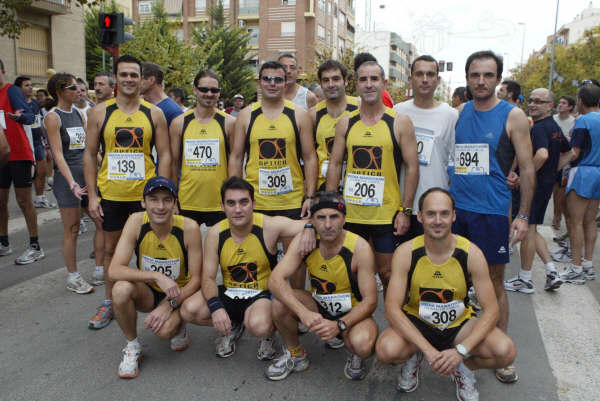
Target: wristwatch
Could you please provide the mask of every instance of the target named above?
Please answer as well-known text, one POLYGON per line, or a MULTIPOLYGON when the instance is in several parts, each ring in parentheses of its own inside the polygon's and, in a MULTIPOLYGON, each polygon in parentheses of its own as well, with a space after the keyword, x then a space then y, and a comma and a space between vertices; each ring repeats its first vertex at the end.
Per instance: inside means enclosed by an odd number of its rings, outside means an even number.
POLYGON ((179 306, 179 304, 173 299, 169 299, 169 302, 170 304, 173 309, 177 309, 179 306))
POLYGON ((405 215, 406 216, 411 216, 413 211, 412 208, 401 208, 401 213, 405 215))
POLYGON ((314 225, 313 224, 309 222, 310 223, 306 223, 304 226, 305 229, 314 229, 314 225))
POLYGON ((459 354, 460 355, 465 359, 469 358, 471 356, 467 350, 467 348, 462 344, 457 344, 455 347, 455 348, 459 354))
POLYGON ((337 319, 337 326, 340 332, 345 332, 343 331, 347 330, 347 326, 345 322, 343 320, 339 319, 338 321, 337 319))

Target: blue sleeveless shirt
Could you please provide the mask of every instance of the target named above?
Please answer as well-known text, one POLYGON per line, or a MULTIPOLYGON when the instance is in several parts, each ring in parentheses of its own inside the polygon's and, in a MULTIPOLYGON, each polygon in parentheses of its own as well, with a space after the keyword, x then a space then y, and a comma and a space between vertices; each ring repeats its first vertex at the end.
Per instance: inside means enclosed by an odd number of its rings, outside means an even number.
POLYGON ((450 191, 455 200, 456 208, 482 214, 494 214, 508 216, 511 200, 511 192, 506 183, 506 179, 515 156, 515 152, 506 129, 506 123, 509 113, 514 106, 507 102, 502 100, 493 109, 486 111, 476 111, 472 100, 466 103, 460 115, 456 126, 454 171, 451 177, 450 191))

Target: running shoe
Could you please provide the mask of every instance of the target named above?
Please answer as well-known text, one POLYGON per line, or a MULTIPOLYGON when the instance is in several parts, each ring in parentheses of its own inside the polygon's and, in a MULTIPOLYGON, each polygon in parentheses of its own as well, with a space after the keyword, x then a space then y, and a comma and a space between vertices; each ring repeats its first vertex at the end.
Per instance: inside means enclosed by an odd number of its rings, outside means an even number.
POLYGON ((229 335, 223 335, 217 339, 216 351, 216 355, 223 358, 229 357, 235 353, 236 345, 237 340, 240 338, 244 331, 244 325, 240 323, 232 323, 232 327, 229 335))
POLYGON ((113 317, 113 308, 112 303, 107 303, 105 300, 101 305, 96 308, 96 313, 92 319, 88 323, 88 327, 91 329, 101 329, 107 326, 112 321, 113 317))
POLYGON ((590 280, 595 280, 596 278, 596 273, 593 267, 588 267, 590 268, 583 268, 583 272, 585 275, 585 279, 589 281, 590 280))
POLYGON ((276 351, 274 347, 274 342, 273 337, 268 337, 260 340, 259 347, 257 353, 257 358, 260 360, 271 360, 275 357, 276 351))
POLYGON ((92 278, 90 282, 90 284, 94 285, 95 286, 103 285, 105 283, 104 280, 104 271, 102 270, 103 271, 94 270, 94 272, 92 274, 92 278))
POLYGON ((24 265, 33 263, 45 257, 44 252, 42 248, 36 249, 30 245, 15 261, 15 264, 20 265, 24 265))
POLYGON ((87 232, 88 230, 86 223, 82 217, 80 220, 80 223, 78 235, 80 235, 87 232))
POLYGON ((170 349, 173 351, 183 351, 187 349, 190 345, 190 341, 187 328, 185 323, 181 323, 181 326, 177 334, 170 339, 170 349))
POLYGON ((421 351, 417 351, 412 357, 402 364, 400 374, 397 379, 397 384, 396 388, 398 391, 407 393, 415 391, 417 389, 419 382, 419 376, 420 366, 423 359, 423 354, 421 351))
POLYGON ((562 241, 568 238, 569 236, 568 232, 564 232, 564 233, 556 235, 557 236, 553 237, 553 241, 559 243, 557 242, 562 241))
POLYGON ((552 272, 546 275, 546 281, 545 285, 544 290, 549 291, 557 290, 562 284, 563 282, 557 272, 552 272))
POLYGON ((478 312, 482 309, 478 301, 477 296, 475 290, 473 286, 470 286, 468 290, 468 297, 470 306, 474 309, 475 312, 478 312))
POLYGON ((348 379, 353 380, 363 380, 367 373, 366 365, 363 359, 359 356, 355 354, 349 354, 344 369, 344 374, 348 379))
POLYGON ((458 401, 479 401, 479 394, 475 386, 476 381, 475 377, 474 372, 470 370, 461 362, 455 371, 451 376, 456 385, 456 393, 458 401))
MULTIPOLYGON (((495 370, 495 375, 497 379, 503 383, 513 383, 517 381, 518 380, 518 376, 516 372, 516 369, 514 365, 510 365, 504 368, 500 368, 495 370)), ((458 387, 457 390, 458 392, 458 387)))
POLYGON ((306 370, 309 366, 309 361, 307 357, 306 351, 303 351, 302 355, 297 357, 292 357, 288 349, 286 349, 283 354, 267 367, 265 374, 268 379, 276 381, 285 379, 290 374, 293 372, 300 372, 306 370))
POLYGON ((580 285, 585 284, 586 279, 584 274, 583 269, 581 271, 577 272, 572 264, 570 264, 561 272, 560 276, 562 281, 567 283, 580 285))
POLYGON ((0 256, 5 256, 10 255, 13 251, 10 245, 5 246, 1 244, 0 245, 0 256))
POLYGON ((518 292, 529 294, 534 293, 534 286, 532 280, 527 280, 523 279, 518 275, 504 282, 505 290, 509 291, 518 292))
POLYGON ((139 366, 143 358, 141 347, 127 345, 122 351, 123 353, 123 358, 119 365, 118 372, 118 377, 126 379, 131 379, 137 377, 139 373, 139 366))
POLYGON ((331 349, 338 349, 344 347, 344 342, 343 338, 340 338, 336 336, 336 337, 326 341, 325 343, 326 347, 327 347, 331 349))
POLYGON ((85 294, 90 293, 94 291, 93 287, 87 282, 79 275, 74 279, 67 281, 67 289, 78 294, 85 294))
POLYGON ((559 246, 563 247, 564 248, 570 248, 570 240, 569 238, 565 238, 565 239, 560 240, 557 242, 559 246))
POLYGON ((44 208, 51 209, 56 207, 56 204, 47 199, 45 195, 43 195, 43 198, 38 200, 39 199, 34 199, 33 201, 35 209, 36 208, 44 208))
POLYGON ((571 252, 570 249, 564 248, 562 248, 558 250, 551 253, 551 256, 554 261, 564 263, 568 263, 572 262, 571 252))

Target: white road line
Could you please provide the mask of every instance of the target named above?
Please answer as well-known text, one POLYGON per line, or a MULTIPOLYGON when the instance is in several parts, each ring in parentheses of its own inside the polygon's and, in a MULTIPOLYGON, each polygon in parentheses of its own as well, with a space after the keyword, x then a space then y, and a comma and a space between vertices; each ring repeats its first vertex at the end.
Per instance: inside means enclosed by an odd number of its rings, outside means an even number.
MULTIPOLYGON (((38 212, 37 217, 38 226, 48 222, 60 219, 60 214, 58 208, 42 212, 38 212)), ((27 228, 25 220, 19 209, 19 217, 16 217, 9 220, 8 225, 8 231, 9 235, 13 233, 27 228)))

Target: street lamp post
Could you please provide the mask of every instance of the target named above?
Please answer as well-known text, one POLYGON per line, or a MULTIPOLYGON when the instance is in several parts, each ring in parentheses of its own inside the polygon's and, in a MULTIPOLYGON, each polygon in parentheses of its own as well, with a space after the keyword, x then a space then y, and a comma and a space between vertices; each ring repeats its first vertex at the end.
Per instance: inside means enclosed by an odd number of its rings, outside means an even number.
POLYGON ((522 44, 521 59, 521 65, 523 65, 524 59, 524 49, 525 39, 526 27, 526 23, 524 22, 519 22, 518 25, 521 25, 523 28, 522 44))
POLYGON ((557 0, 556 10, 555 23, 554 33, 552 43, 552 48, 551 61, 548 87, 551 92, 552 89, 554 70, 554 62, 555 54, 556 36, 557 26, 558 16, 559 4, 559 0, 557 0))

